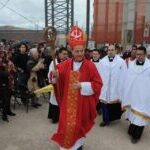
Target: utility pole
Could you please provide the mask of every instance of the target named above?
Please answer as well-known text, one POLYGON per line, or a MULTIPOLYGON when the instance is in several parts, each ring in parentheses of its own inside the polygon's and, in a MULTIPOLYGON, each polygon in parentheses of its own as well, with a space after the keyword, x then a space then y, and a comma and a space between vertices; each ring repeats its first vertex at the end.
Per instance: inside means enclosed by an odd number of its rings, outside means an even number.
POLYGON ((87 45, 88 43, 90 32, 90 0, 87 0, 87 2, 86 6, 87 4, 86 9, 86 27, 87 41, 87 45))

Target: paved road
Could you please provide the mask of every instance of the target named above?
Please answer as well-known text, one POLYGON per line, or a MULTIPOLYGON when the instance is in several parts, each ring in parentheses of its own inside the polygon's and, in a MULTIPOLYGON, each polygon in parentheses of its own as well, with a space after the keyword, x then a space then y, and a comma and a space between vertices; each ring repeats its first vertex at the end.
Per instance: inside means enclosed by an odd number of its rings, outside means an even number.
MULTIPOLYGON (((52 123, 47 119, 47 115, 48 105, 45 101, 40 109, 34 109, 30 108, 28 115, 23 107, 24 106, 17 107, 15 112, 17 113, 17 117, 10 118, 10 122, 6 123, 1 120, 0 121, 0 150, 59 150, 59 148, 52 142, 48 142, 48 138, 55 130, 57 126, 57 125, 50 124, 52 123)), ((86 142, 84 148, 84 150, 149 150, 150 142, 150 128, 148 127, 145 129, 144 134, 141 141, 137 144, 135 145, 131 144, 129 136, 127 135, 127 131, 128 125, 126 121, 121 121, 113 123, 110 127, 101 128, 99 127, 100 117, 97 117, 96 124, 95 126, 88 136, 87 135, 86 142)))

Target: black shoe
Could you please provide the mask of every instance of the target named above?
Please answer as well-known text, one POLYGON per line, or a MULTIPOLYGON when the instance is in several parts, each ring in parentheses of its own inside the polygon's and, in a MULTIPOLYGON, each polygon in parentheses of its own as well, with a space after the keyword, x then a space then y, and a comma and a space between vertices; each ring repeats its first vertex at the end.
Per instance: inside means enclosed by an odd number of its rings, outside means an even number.
POLYGON ((41 106, 42 106, 42 104, 37 103, 34 105, 41 106))
POLYGON ((77 149, 78 150, 83 150, 83 147, 82 146, 77 149))
POLYGON ((96 114, 101 115, 102 114, 100 110, 96 112, 98 113, 96 114))
POLYGON ((7 115, 12 116, 16 116, 16 114, 12 112, 8 112, 7 115))
POLYGON ((100 122, 100 127, 104 127, 109 125, 109 123, 102 122, 101 124, 100 122))
POLYGON ((55 120, 52 120, 53 125, 54 124, 57 124, 59 122, 55 120))
POLYGON ((139 141, 139 139, 137 139, 131 138, 131 142, 134 144, 138 143, 139 141))
POLYGON ((7 116, 2 116, 2 120, 6 122, 10 122, 9 121, 7 116))
POLYGON ((39 107, 35 104, 30 105, 35 108, 37 108, 39 107))

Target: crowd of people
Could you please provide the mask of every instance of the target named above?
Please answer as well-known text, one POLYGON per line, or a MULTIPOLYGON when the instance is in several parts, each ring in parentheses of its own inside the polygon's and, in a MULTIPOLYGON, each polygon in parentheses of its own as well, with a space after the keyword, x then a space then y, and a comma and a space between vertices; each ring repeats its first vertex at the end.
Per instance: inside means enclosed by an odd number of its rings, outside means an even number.
POLYGON ((0 43, 0 101, 2 113, 2 119, 5 121, 9 121, 8 119, 8 115, 11 116, 15 116, 16 114, 12 112, 11 107, 11 97, 15 95, 18 90, 20 91, 21 101, 24 105, 26 105, 28 101, 27 94, 27 90, 31 98, 31 106, 37 108, 42 105, 38 102, 38 95, 33 94, 34 90, 35 90, 48 84, 47 77, 47 76, 49 65, 51 61, 51 56, 47 54, 47 50, 44 43, 34 44, 33 45, 26 43, 20 42, 16 44, 15 43, 11 41, 7 42, 8 41, 4 41, 0 43))
POLYGON ((50 95, 48 118, 52 120, 53 123, 59 123, 58 132, 51 138, 60 145, 61 150, 71 149, 72 150, 82 150, 85 136, 86 134, 91 128, 93 126, 96 113, 102 115, 102 122, 100 123, 100 127, 110 126, 111 122, 120 119, 123 113, 130 124, 128 133, 131 137, 132 143, 137 143, 141 137, 145 126, 149 124, 150 117, 149 100, 150 96, 148 91, 150 84, 150 64, 148 52, 150 51, 143 46, 133 45, 130 50, 124 50, 117 44, 112 44, 104 46, 100 49, 89 50, 84 48, 83 44, 79 43, 72 46, 73 52, 67 47, 56 48, 56 63, 58 69, 54 68, 54 63, 51 52, 44 42, 37 44, 28 44, 21 42, 16 45, 12 42, 2 41, 0 44, 0 107, 2 111, 2 119, 8 122, 9 120, 8 116, 15 116, 16 114, 12 112, 11 105, 11 99, 18 88, 21 93, 21 101, 25 106, 27 102, 26 94, 24 89, 28 90, 31 95, 31 106, 37 108, 41 106, 38 94, 33 94, 35 90, 44 87, 50 83, 54 85, 54 90, 50 95), (73 118, 76 122, 70 122, 73 118), (59 86, 59 92, 58 89, 58 84, 59 86))

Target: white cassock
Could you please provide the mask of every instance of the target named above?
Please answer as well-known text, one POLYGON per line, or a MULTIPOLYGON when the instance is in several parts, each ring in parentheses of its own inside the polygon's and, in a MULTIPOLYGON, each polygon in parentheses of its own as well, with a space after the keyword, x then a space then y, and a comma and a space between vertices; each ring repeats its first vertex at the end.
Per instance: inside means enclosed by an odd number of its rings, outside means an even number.
POLYGON ((120 79, 121 74, 124 74, 125 70, 127 69, 125 61, 120 57, 121 56, 116 55, 113 61, 114 62, 110 62, 108 56, 106 56, 100 61, 98 69, 100 73, 103 83, 103 88, 102 86, 101 93, 99 99, 103 102, 109 104, 114 103, 119 101, 119 97, 121 90, 119 86, 120 82, 123 82, 120 79))
POLYGON ((124 80, 124 84, 122 84, 123 90, 121 95, 122 107, 126 110, 125 115, 126 119, 128 119, 131 123, 136 125, 139 126, 145 126, 149 124, 150 122, 150 80, 150 62, 147 58, 143 66, 139 65, 136 65, 136 60, 130 63, 127 71, 125 76, 124 76, 122 80, 124 80))
POLYGON ((95 65, 99 74, 100 74, 100 69, 99 65, 101 60, 100 61, 100 58, 98 62, 95 62, 91 60, 95 65))
MULTIPOLYGON (((58 104, 56 100, 56 98, 53 90, 50 95, 50 101, 49 102, 53 105, 58 106, 58 104)), ((54 66, 53 61, 52 61, 49 67, 48 77, 49 81, 49 83, 53 83, 52 82, 50 78, 50 73, 54 70, 54 66)), ((58 63, 57 58, 56 60, 56 66, 58 63)))
MULTIPOLYGON (((94 93, 90 82, 81 82, 81 95, 88 96, 95 94, 94 93)), ((75 143, 75 145, 69 149, 66 149, 61 147, 60 150, 76 150, 84 144, 85 137, 84 137, 80 139, 75 143)), ((78 71, 80 68, 82 64, 82 62, 74 62, 73 65, 73 71, 78 71)))

